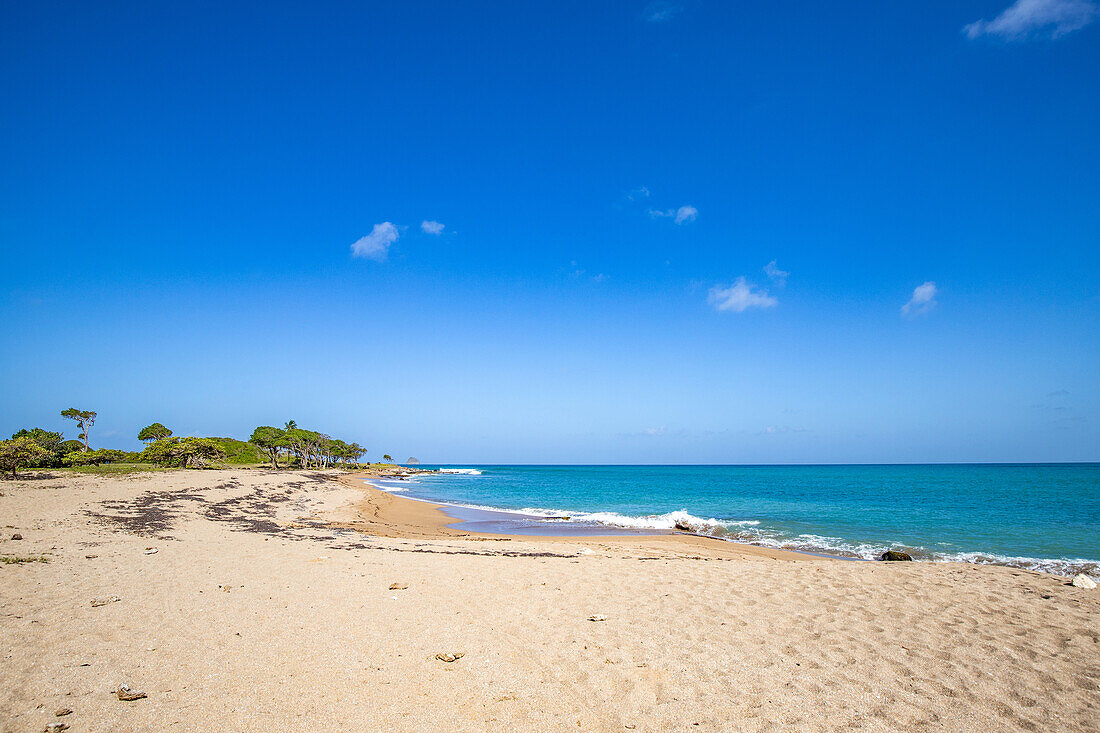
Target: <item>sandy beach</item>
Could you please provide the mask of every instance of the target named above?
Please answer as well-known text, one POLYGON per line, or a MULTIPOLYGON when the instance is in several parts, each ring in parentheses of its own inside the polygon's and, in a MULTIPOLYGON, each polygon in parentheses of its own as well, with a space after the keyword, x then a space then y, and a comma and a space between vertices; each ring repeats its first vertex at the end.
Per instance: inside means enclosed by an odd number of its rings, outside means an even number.
POLYGON ((47 562, 6 562, 0 569, 0 730, 33 732, 62 721, 75 731, 346 730, 820 731, 825 730, 1091 731, 1100 728, 1100 591, 1070 587, 1065 578, 1003 567, 940 563, 875 563, 816 558, 682 535, 570 539, 486 536, 462 532, 434 507, 368 488, 355 476, 332 472, 243 470, 146 472, 116 478, 48 471, 0 484, 0 556, 47 562), (147 695, 124 702, 114 692, 124 684, 147 695))

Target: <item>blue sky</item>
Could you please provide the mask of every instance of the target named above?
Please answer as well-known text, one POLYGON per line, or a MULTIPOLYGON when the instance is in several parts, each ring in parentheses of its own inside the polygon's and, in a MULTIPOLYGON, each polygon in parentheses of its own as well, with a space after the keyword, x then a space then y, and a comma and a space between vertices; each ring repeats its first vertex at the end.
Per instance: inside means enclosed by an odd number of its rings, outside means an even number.
POLYGON ((443 462, 636 462, 681 463, 1100 460, 1100 11, 1095 0, 747 4, 687 0, 667 3, 268 3, 7 3, 1 12, 0 240, 6 265, 0 273, 0 434, 32 425, 75 432, 57 414, 67 406, 98 410, 92 445, 135 448, 138 428, 157 419, 183 434, 248 436, 253 426, 291 420, 396 456, 443 462))

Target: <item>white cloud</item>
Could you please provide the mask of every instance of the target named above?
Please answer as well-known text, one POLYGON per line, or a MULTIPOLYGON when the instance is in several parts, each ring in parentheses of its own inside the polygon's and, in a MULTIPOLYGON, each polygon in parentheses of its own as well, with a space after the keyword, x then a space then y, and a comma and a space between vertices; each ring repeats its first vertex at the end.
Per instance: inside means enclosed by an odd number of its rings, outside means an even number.
POLYGON ((778 299, 767 292, 750 283, 742 275, 730 286, 715 285, 708 291, 708 302, 719 311, 726 311, 730 310, 739 313, 752 308, 769 308, 777 305, 778 299))
POLYGON ((430 220, 424 220, 420 226, 422 231, 429 234, 438 235, 442 233, 445 227, 445 225, 439 222, 430 220))
POLYGON ((901 307, 901 313, 904 315, 919 315, 927 312, 936 306, 937 285, 932 281, 928 281, 915 288, 909 301, 901 307))
POLYGON ((777 260, 771 260, 763 269, 769 278, 778 285, 781 286, 785 284, 786 280, 790 273, 786 271, 780 270, 777 266, 777 260))
POLYGON ((626 195, 627 200, 632 201, 649 198, 650 192, 647 187, 642 186, 628 192, 626 195))
POLYGON ((782 426, 770 425, 765 427, 763 431, 759 432, 758 434, 772 435, 779 434, 808 432, 807 430, 800 426, 793 427, 785 425, 782 426))
POLYGON ((651 218, 672 218, 676 224, 682 224, 692 222, 697 218, 698 210, 693 206, 687 204, 676 209, 660 210, 650 208, 648 212, 651 218))
POLYGON ((647 5, 644 11, 644 16, 647 21, 653 23, 659 23, 669 20, 678 15, 682 8, 679 4, 665 0, 656 0, 647 5))
POLYGON ((686 222, 691 222, 696 219, 698 212, 696 208, 690 205, 684 205, 677 210, 674 218, 675 224, 682 224, 686 222))
POLYGON ((371 233, 361 238, 350 246, 354 257, 362 257, 379 261, 384 261, 387 256, 389 247, 399 239, 399 229, 392 223, 387 221, 373 226, 371 233))
POLYGON ((661 426, 656 428, 648 428, 643 431, 644 434, 648 436, 658 436, 666 434, 666 426, 661 426))
POLYGON ((979 20, 964 26, 963 31, 971 40, 985 35, 998 36, 1011 41, 1038 35, 1056 38, 1086 26, 1100 15, 1100 7, 1092 0, 1018 0, 991 21, 979 20))

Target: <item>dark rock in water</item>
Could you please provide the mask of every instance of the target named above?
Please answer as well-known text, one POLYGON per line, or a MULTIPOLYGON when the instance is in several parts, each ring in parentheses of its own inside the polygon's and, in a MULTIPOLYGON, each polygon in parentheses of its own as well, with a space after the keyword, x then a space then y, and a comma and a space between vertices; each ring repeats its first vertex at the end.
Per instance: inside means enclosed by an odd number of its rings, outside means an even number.
POLYGON ((411 457, 406 460, 406 465, 419 465, 420 461, 416 458, 415 457, 411 457))
POLYGON ((674 529, 681 531, 688 532, 694 532, 694 530, 691 526, 684 522, 680 521, 676 521, 674 524, 674 529))
POLYGON ((884 561, 912 561, 913 559, 908 553, 891 550, 884 553, 880 556, 879 560, 884 561))

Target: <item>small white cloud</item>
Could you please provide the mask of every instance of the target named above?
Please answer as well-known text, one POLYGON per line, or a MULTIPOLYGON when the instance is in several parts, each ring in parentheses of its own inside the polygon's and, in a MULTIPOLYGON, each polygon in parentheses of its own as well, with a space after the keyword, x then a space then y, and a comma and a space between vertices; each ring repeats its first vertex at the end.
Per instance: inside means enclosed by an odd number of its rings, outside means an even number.
POLYGON ((915 288, 909 301, 901 307, 901 313, 906 316, 923 314, 935 307, 937 303, 935 299, 938 291, 935 282, 928 281, 915 288))
POLYGON ((963 31, 968 38, 973 39, 986 35, 997 36, 1009 40, 1017 40, 1039 35, 1051 38, 1057 38, 1086 26, 1100 15, 1100 6, 1091 0, 1018 0, 991 21, 979 20, 964 26, 963 31))
POLYGON ((649 198, 651 194, 647 187, 642 186, 628 192, 626 195, 627 200, 632 201, 637 201, 643 199, 649 198))
POLYGON ((361 238, 351 245, 353 256, 383 261, 386 259, 390 246, 399 239, 399 229, 392 223, 387 221, 373 226, 371 233, 361 238))
POLYGON ((697 217, 698 211, 696 208, 690 205, 685 205, 677 209, 674 219, 676 224, 681 224, 694 221, 697 217))
POLYGON ((669 20, 678 15, 682 8, 679 4, 665 0, 656 0, 647 5, 644 11, 644 16, 647 21, 653 23, 659 23, 669 20))
POLYGON ((715 285, 708 291, 708 303, 712 305, 719 311, 733 311, 739 313, 752 308, 769 308, 777 305, 778 299, 764 290, 749 282, 742 275, 730 286, 715 285))
POLYGON ((807 432, 806 429, 800 426, 795 427, 787 426, 788 425, 781 426, 769 425, 757 434, 774 435, 779 434, 807 432))
POLYGON ((786 280, 790 273, 779 269, 777 265, 777 260, 771 260, 763 269, 769 278, 779 286, 785 285, 786 280))
POLYGON ((658 436, 666 434, 666 426, 661 426, 656 428, 648 428, 643 431, 644 434, 648 436, 658 436))
POLYGON ((660 210, 650 208, 648 212, 651 218, 672 218, 676 224, 682 224, 692 222, 696 220, 699 211, 693 206, 689 205, 685 205, 676 209, 660 210))
POLYGON ((445 225, 439 222, 430 220, 424 220, 420 226, 422 231, 429 234, 438 235, 442 233, 445 227, 445 225))

